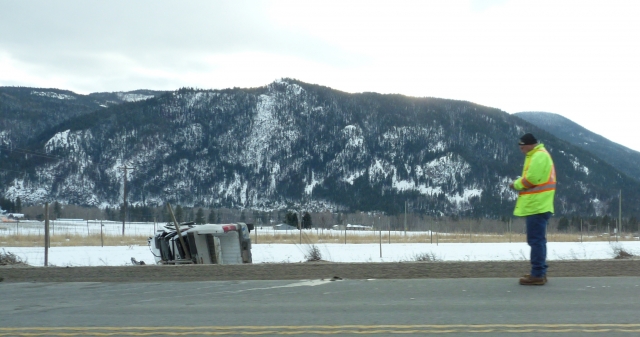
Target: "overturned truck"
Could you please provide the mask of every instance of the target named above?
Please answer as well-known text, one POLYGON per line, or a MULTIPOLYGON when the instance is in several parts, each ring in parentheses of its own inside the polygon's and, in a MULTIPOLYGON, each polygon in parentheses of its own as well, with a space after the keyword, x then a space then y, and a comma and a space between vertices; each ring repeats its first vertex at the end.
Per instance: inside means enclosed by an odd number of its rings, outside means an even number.
POLYGON ((178 226, 179 230, 172 226, 166 226, 162 229, 158 230, 154 236, 148 239, 148 244, 157 264, 233 264, 252 263, 250 231, 254 229, 252 224, 239 223, 227 224, 208 224, 196 225, 191 221, 190 223, 183 223, 178 226))

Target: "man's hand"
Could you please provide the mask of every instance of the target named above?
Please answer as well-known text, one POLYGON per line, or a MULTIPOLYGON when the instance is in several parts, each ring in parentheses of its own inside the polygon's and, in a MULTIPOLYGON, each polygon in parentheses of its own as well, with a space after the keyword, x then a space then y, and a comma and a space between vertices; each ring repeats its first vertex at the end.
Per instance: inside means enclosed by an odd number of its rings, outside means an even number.
MULTIPOLYGON (((513 181, 509 184, 509 188, 513 189, 514 191, 515 189, 514 185, 515 181, 513 181)), ((521 178, 519 175, 516 179, 516 180, 521 178)))

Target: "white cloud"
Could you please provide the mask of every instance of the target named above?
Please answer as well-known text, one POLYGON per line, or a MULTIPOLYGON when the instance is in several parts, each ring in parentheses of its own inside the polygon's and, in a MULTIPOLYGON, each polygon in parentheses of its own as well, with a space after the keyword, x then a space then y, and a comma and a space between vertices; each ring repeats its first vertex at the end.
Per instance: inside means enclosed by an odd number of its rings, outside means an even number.
POLYGON ((278 78, 290 77, 350 92, 370 91, 466 100, 512 112, 523 111, 544 111, 558 113, 610 139, 640 151, 635 141, 632 116, 637 112, 635 97, 639 91, 640 65, 640 3, 620 0, 606 1, 401 1, 141 1, 131 2, 114 0, 107 2, 64 1, 2 1, 0 7, 0 84, 63 88, 82 93, 141 89, 175 89, 185 86, 204 88, 252 87, 265 85, 278 78))

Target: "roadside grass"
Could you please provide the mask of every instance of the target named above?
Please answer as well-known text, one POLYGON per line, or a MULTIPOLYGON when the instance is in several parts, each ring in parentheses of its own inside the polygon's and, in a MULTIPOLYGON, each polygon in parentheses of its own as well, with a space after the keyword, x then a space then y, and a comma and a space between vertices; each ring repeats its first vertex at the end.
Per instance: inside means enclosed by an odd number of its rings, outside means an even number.
MULTIPOLYGON (((251 232, 252 243, 265 244, 287 243, 296 244, 325 244, 329 243, 338 244, 358 244, 387 243, 493 243, 526 242, 526 234, 522 233, 472 233, 439 233, 419 232, 387 231, 368 231, 364 232, 356 231, 333 231, 322 231, 311 230, 301 232, 293 231, 281 233, 265 232, 251 232)), ((616 237, 593 235, 585 235, 562 233, 548 233, 547 238, 548 242, 616 242, 616 237)), ((638 241, 631 236, 622 236, 617 238, 618 241, 638 241)))
MULTIPOLYGON (((274 231, 258 231, 251 232, 251 239, 253 244, 305 244, 309 245, 322 244, 360 244, 391 243, 429 243, 433 244, 446 243, 495 243, 526 242, 526 235, 522 233, 434 233, 424 232, 384 231, 349 231, 321 230, 286 231, 281 233, 274 231)), ((98 234, 77 234, 64 233, 50 236, 50 247, 83 246, 112 246, 147 245, 148 235, 120 235, 106 234, 102 236, 98 234)), ((10 235, 0 235, 0 247, 33 247, 44 246, 44 234, 12 234, 10 235)), ((585 235, 562 233, 548 233, 547 238, 548 242, 617 242, 615 237, 595 235, 585 235)), ((633 236, 622 236, 617 238, 617 241, 638 241, 633 236)))
POLYGON ((424 253, 419 253, 414 255, 411 261, 424 262, 437 262, 442 260, 436 256, 433 252, 422 252, 424 253))
POLYGON ((320 250, 317 245, 312 245, 308 247, 307 252, 305 255, 306 261, 311 262, 323 261, 322 260, 322 255, 320 250))
POLYGON ((627 251, 623 248, 618 246, 613 246, 613 251, 614 259, 632 259, 636 256, 635 255, 627 251))
MULTIPOLYGON (((118 246, 141 245, 147 245, 147 240, 148 236, 138 235, 129 236, 113 235, 105 235, 101 238, 100 234, 94 235, 64 234, 59 235, 51 235, 50 240, 50 247, 88 246, 118 246)), ((44 235, 27 234, 25 235, 18 235, 0 236, 0 246, 7 247, 33 247, 44 246, 44 235)))
POLYGON ((14 254, 3 249, 0 253, 0 266, 15 265, 27 264, 26 263, 26 261, 24 261, 19 257, 14 254))

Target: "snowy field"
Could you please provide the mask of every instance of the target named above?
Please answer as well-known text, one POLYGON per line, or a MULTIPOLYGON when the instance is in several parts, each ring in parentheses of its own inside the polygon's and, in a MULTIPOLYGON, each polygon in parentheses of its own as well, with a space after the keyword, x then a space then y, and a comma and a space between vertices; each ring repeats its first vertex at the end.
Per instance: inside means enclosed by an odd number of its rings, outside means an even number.
MULTIPOLYGON (((528 260, 530 248, 525 242, 505 243, 432 243, 403 243, 361 244, 316 244, 323 260, 334 262, 390 262, 415 261, 425 256, 437 261, 501 261, 528 260)), ((50 247, 49 252, 49 265, 62 266, 120 266, 132 264, 131 258, 150 264, 154 264, 154 258, 148 246, 110 246, 50 247)), ((640 256, 640 241, 623 241, 619 242, 548 242, 548 260, 612 259, 618 250, 622 249, 636 256, 640 256)), ((43 224, 39 222, 13 224, 1 224, 0 229, 0 251, 13 253, 29 265, 44 266, 44 247, 8 247, 2 237, 10 235, 43 235, 43 224)), ((296 263, 306 261, 311 247, 307 244, 265 244, 255 243, 255 232, 252 232, 252 255, 254 263, 296 263)), ((102 231, 106 235, 121 235, 122 223, 81 220, 83 221, 52 221, 51 228, 58 235, 67 233, 79 235, 98 234, 102 231)), ((145 223, 127 223, 125 227, 126 234, 152 236, 155 230, 160 229, 163 224, 145 223)), ((258 229, 259 236, 288 233, 285 231, 274 231, 265 227, 258 229)), ((380 232, 362 231, 349 231, 348 236, 363 235, 375 235, 380 232)), ((425 234, 424 232, 407 232, 408 235, 425 234)), ((344 235, 344 231, 333 231, 335 235, 344 235)), ((405 235, 402 231, 396 235, 405 235)), ((446 232, 438 235, 447 236, 446 232)))
MULTIPOLYGON (((406 244, 320 244, 316 245, 322 255, 323 260, 335 262, 386 262, 417 261, 416 257, 427 255, 438 261, 491 261, 528 260, 529 248, 526 243, 452 243, 430 244, 426 243, 406 244)), ((62 266, 116 266, 131 265, 131 257, 149 264, 154 263, 154 257, 147 246, 112 246, 108 247, 53 247, 49 249, 49 265, 62 266)), ((640 256, 640 242, 634 241, 617 242, 601 242, 569 243, 553 242, 548 244, 548 260, 613 259, 616 249, 622 249, 636 256, 640 256)), ((310 246, 303 244, 252 244, 253 263, 293 263, 306 261, 310 246)), ((0 249, 15 254, 31 266, 44 266, 44 247, 9 247, 0 249)))

